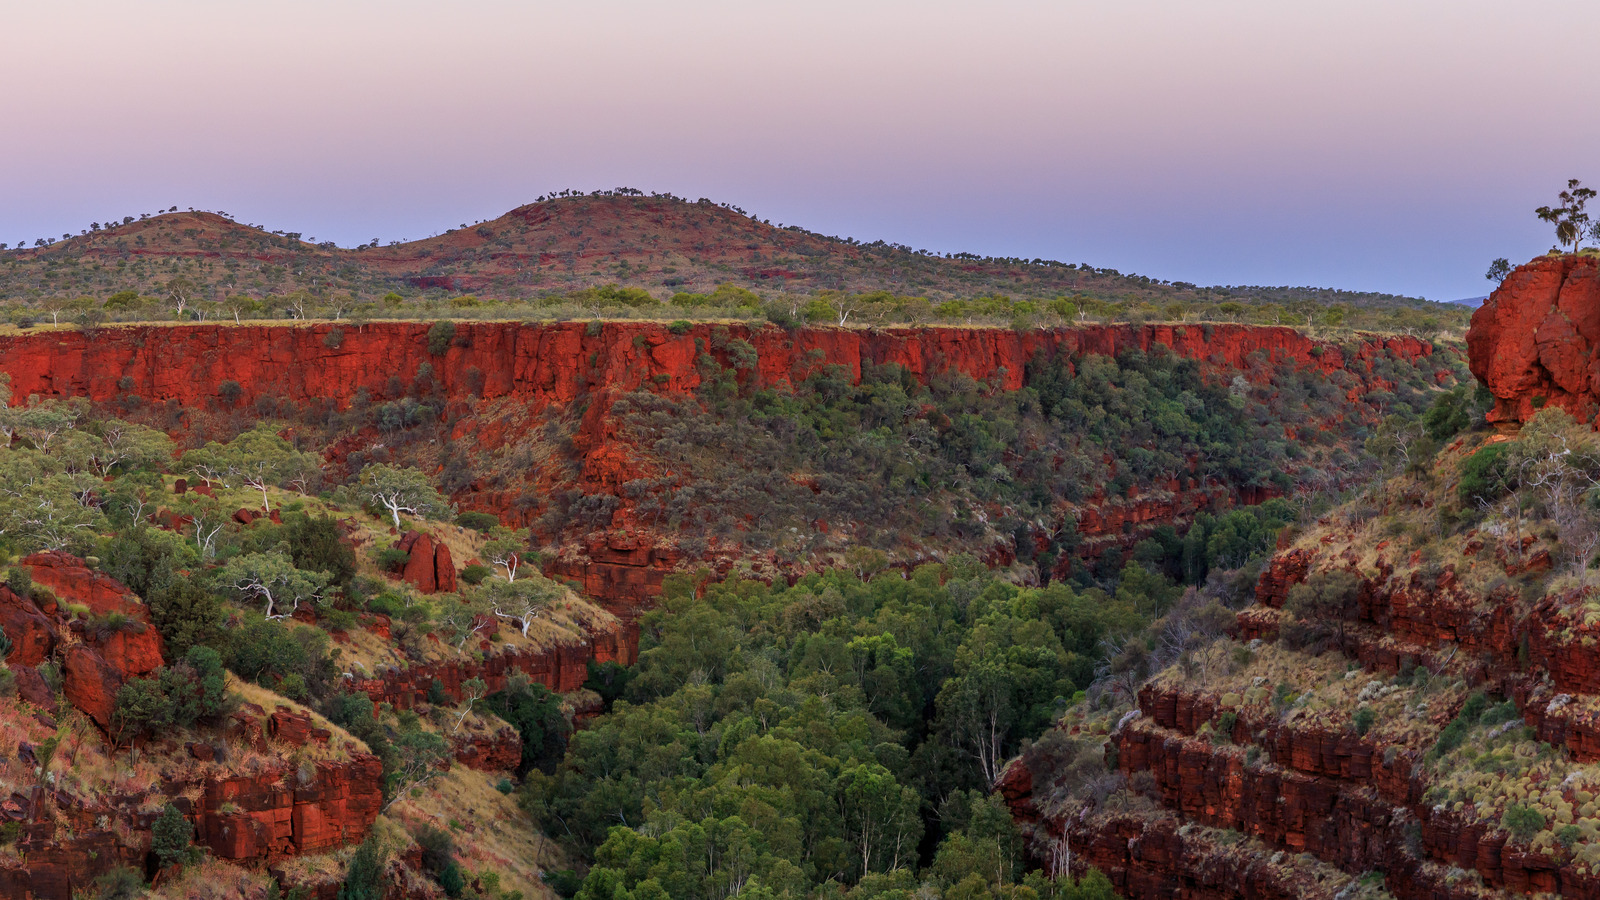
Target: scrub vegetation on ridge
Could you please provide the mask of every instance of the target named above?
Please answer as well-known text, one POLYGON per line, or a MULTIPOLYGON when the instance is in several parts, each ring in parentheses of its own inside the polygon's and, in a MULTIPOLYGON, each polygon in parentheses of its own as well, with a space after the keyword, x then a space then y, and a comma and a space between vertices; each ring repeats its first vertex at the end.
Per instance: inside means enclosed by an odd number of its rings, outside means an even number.
POLYGON ((1130 275, 1084 263, 932 253, 881 241, 868 243, 819 235, 795 226, 775 227, 735 207, 619 188, 587 194, 566 190, 496 218, 415 242, 367 243, 351 250, 240 224, 222 214, 173 210, 91 224, 80 235, 32 239, 0 253, 0 305, 13 323, 185 321, 418 319, 443 317, 539 319, 632 318, 872 324, 945 322, 1026 326, 1103 321, 1217 321, 1350 328, 1426 335, 1460 333, 1469 310, 1392 295, 1311 288, 1195 285, 1130 275))

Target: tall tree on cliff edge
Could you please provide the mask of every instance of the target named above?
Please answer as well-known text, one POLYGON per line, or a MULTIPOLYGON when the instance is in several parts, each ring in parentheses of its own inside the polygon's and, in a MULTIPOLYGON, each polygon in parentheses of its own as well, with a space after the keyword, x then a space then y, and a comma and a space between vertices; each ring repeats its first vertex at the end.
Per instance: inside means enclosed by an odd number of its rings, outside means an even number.
POLYGON ((1558 243, 1562 245, 1572 243, 1574 253, 1578 252, 1580 242, 1588 230, 1591 216, 1583 210, 1587 201, 1597 195, 1596 189, 1580 187, 1580 179, 1569 179, 1567 188, 1557 196, 1562 205, 1557 207, 1542 206, 1535 211, 1540 219, 1551 223, 1555 226, 1558 243))

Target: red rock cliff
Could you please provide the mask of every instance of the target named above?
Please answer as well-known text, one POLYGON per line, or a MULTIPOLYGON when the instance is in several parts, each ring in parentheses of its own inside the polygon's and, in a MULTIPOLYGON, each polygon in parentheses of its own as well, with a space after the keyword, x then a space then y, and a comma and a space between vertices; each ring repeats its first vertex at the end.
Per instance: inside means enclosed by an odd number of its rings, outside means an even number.
POLYGON ((1593 421, 1600 391, 1600 258, 1567 254, 1537 258, 1513 272, 1473 316, 1467 338, 1470 369, 1497 398, 1489 421, 1522 423, 1545 404, 1559 406, 1583 421, 1593 421))
MULTIPOLYGON (((214 403, 223 381, 238 382, 243 406, 262 396, 306 402, 325 398, 346 406, 362 389, 374 400, 395 394, 392 378, 407 387, 424 362, 445 394, 452 399, 515 397, 534 403, 568 402, 597 387, 628 391, 651 383, 666 391, 687 392, 698 386, 696 340, 710 347, 719 328, 731 339, 748 341, 760 356, 753 375, 763 385, 777 384, 825 365, 847 365, 858 377, 863 365, 898 363, 923 378, 950 369, 1015 390, 1022 386, 1025 365, 1039 352, 1111 354, 1163 344, 1183 356, 1244 368, 1251 353, 1331 371, 1348 366, 1338 345, 1315 342, 1289 327, 1120 325, 1028 331, 943 327, 866 330, 697 325, 678 335, 659 323, 608 323, 598 329, 576 322, 533 325, 511 322, 458 323, 451 347, 439 358, 428 353, 428 323, 388 322, 358 326, 146 326, 38 333, 0 338, 0 370, 11 374, 14 396, 81 396, 103 401, 128 392, 150 401, 175 400, 186 406, 214 403), (342 341, 325 340, 334 329, 342 333, 342 341)), ((1431 355, 1432 345, 1412 337, 1367 341, 1358 355, 1365 357, 1389 351, 1408 359, 1431 355)))

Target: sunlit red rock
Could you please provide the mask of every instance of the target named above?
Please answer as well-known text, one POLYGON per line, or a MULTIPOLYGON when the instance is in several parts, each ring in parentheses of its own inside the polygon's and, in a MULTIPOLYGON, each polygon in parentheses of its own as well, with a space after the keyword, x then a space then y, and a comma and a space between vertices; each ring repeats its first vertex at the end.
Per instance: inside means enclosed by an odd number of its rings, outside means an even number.
POLYGON ((1474 314, 1467 337, 1469 367, 1496 397, 1489 421, 1523 423, 1545 405, 1561 407, 1580 420, 1594 422, 1600 390, 1600 257, 1565 254, 1539 257, 1515 270, 1474 314))

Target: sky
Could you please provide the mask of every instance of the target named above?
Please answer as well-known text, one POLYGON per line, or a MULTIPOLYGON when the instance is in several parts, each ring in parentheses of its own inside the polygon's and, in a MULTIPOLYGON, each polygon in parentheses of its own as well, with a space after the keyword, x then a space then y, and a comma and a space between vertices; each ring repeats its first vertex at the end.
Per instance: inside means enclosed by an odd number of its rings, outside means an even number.
POLYGON ((1600 33, 1600 2, 1440 0, 1129 0, 1040 2, 911 0, 501 2, 150 0, 136 3, 0 0, 0 242, 76 233, 90 223, 172 207, 227 211, 240 221, 350 244, 419 238, 495 216, 551 190, 626 186, 736 204, 776 224, 945 252, 1051 258, 1201 284, 1318 285, 1452 300, 1488 293, 1483 273, 1496 256, 1522 262, 1551 248, 1554 234, 1531 213, 1574 177, 1600 185, 1600 118, 1592 110, 1591 36, 1600 33))

